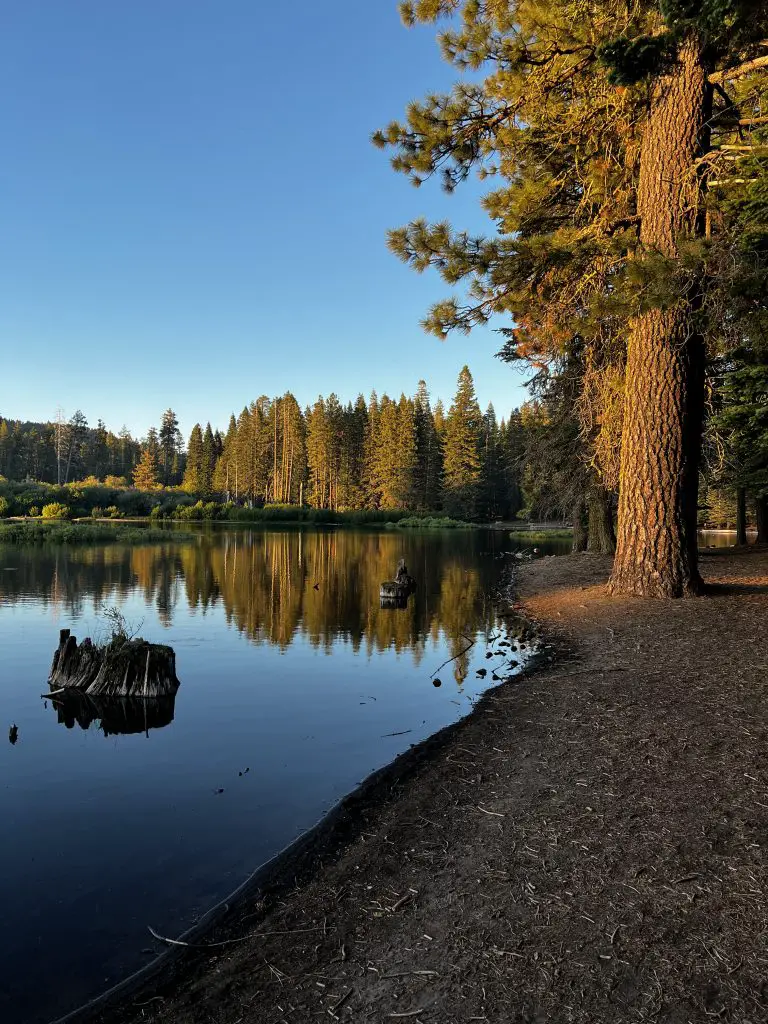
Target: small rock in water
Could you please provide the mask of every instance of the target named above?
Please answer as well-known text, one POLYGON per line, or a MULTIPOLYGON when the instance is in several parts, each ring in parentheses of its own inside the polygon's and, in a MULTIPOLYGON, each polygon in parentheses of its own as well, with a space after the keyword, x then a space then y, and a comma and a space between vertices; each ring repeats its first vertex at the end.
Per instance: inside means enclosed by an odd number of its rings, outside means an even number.
POLYGON ((16 744, 18 737, 18 727, 14 723, 9 730, 9 740, 12 745, 16 744))
POLYGON ((219 788, 214 791, 216 796, 217 795, 221 794, 225 791, 224 790, 223 788, 219 788))
POLYGON ((478 670, 477 671, 476 675, 479 677, 483 678, 487 675, 487 670, 482 668, 478 670))
POLYGON ((438 687, 442 685, 440 679, 434 679, 433 682, 433 686, 438 687))

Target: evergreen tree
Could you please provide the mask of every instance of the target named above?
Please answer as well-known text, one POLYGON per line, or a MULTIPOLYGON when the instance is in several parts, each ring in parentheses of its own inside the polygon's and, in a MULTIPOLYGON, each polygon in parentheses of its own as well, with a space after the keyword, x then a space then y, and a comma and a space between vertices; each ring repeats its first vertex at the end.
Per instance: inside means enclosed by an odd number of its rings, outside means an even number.
POLYGON ((493 405, 490 403, 482 419, 481 436, 481 477, 478 502, 478 508, 481 518, 488 520, 501 518, 503 502, 503 478, 499 427, 493 405))
POLYGON ((433 511, 439 509, 442 468, 442 455, 440 443, 431 407, 426 382, 422 380, 418 384, 418 388, 414 404, 414 416, 416 455, 414 494, 416 508, 422 511, 433 511))
POLYGON ((368 419, 366 427, 364 442, 364 495, 365 507, 369 509, 376 509, 380 508, 381 494, 378 479, 378 470, 380 439, 380 403, 375 389, 370 396, 368 406, 368 419))
POLYGON ((84 462, 84 448, 87 438, 87 420, 81 410, 76 410, 67 426, 66 437, 66 457, 63 483, 67 483, 71 479, 76 479, 78 472, 82 472, 84 462))
POLYGON ((147 491, 155 489, 158 485, 158 469, 157 456, 151 447, 145 446, 142 452, 141 458, 133 472, 133 482, 135 487, 140 490, 147 491))
POLYGON ((443 502, 445 509, 450 515, 460 518, 473 518, 477 513, 480 483, 481 415, 475 393, 473 380, 468 367, 464 366, 458 378, 457 392, 446 420, 443 454, 444 464, 444 489, 443 502))
POLYGON ((204 461, 203 434, 200 424, 196 423, 191 432, 188 445, 186 470, 184 475, 183 486, 185 490, 193 494, 200 494, 205 493, 204 488, 206 477, 204 461))
POLYGON ((159 441, 161 452, 163 484, 167 485, 177 482, 173 476, 179 448, 181 443, 181 435, 179 429, 178 420, 173 410, 169 408, 163 413, 159 436, 159 441))
POLYGON ((201 482, 200 493, 207 496, 211 494, 212 488, 213 475, 216 461, 216 441, 210 423, 208 421, 203 439, 200 484, 201 482))
POLYGON ((109 461, 108 432, 102 419, 98 419, 89 448, 87 467, 87 472, 102 481, 109 471, 109 461))
MULTIPOLYGON (((622 365, 627 338, 621 462, 618 548, 612 580, 614 592, 675 597, 700 588, 696 559, 696 506, 704 399, 704 325, 717 333, 721 325, 701 316, 711 305, 710 255, 700 240, 709 233, 718 199, 707 193, 707 181, 720 185, 711 137, 741 146, 742 115, 722 86, 754 76, 768 65, 759 47, 768 33, 768 4, 738 0, 672 0, 586 4, 579 0, 507 0, 498 4, 473 0, 408 0, 400 6, 407 23, 449 21, 440 38, 444 55, 460 72, 470 68, 474 77, 445 95, 410 105, 405 124, 394 123, 374 137, 378 145, 394 147, 393 166, 418 182, 439 170, 450 190, 476 168, 500 183, 483 201, 498 233, 485 240, 419 221, 390 235, 392 249, 417 269, 436 267, 449 284, 468 283, 469 302, 450 299, 433 307, 426 326, 441 336, 451 329, 468 330, 497 313, 510 315, 517 325, 508 331, 504 356, 552 360, 577 336, 594 351, 597 367, 622 365), (713 106, 713 84, 729 97, 713 106)), ((715 229, 727 240, 727 215, 715 229)))

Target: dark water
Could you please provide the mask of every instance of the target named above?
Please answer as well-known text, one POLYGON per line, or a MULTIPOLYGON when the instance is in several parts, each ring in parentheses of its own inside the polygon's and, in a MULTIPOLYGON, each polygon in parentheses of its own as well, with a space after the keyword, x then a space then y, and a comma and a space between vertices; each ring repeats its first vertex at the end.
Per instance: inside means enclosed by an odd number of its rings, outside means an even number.
POLYGON ((177 935, 369 774, 415 743, 466 713, 485 686, 475 669, 486 666, 484 638, 499 625, 492 597, 519 546, 506 533, 300 532, 221 530, 161 546, 24 549, 0 546, 0 793, 2 929, 0 940, 0 1021, 31 1024, 59 1016, 146 963, 156 949, 146 927, 177 935), (87 702, 57 708, 41 699, 60 627, 70 627, 78 637, 99 635, 104 605, 118 605, 146 638, 174 645, 182 685, 174 703, 87 702), (378 583, 391 577, 401 556, 420 584, 406 611, 381 610, 378 583), (481 642, 441 671, 442 687, 431 685, 435 669, 467 646, 467 636, 481 642), (18 725, 18 741, 9 744, 7 728, 18 725))

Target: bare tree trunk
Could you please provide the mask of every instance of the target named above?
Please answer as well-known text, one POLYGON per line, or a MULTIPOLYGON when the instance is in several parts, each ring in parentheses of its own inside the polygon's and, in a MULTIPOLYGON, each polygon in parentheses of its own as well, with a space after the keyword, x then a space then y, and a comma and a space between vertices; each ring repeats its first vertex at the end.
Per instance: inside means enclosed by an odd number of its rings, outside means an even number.
POLYGON ((736 541, 737 545, 746 545, 747 541, 746 522, 746 489, 740 486, 737 490, 736 531, 736 541))
POLYGON ((607 490, 598 484, 590 489, 588 496, 588 534, 587 551, 603 554, 614 554, 616 547, 616 542, 613 522, 611 496, 607 490))
POLYGON ((768 495, 764 495, 757 498, 757 535, 756 542, 760 544, 768 544, 768 495))
POLYGON ((586 526, 586 504, 582 495, 575 502, 572 515, 573 519, 573 535, 572 552, 576 553, 585 551, 587 548, 587 542, 588 538, 586 526))
MULTIPOLYGON (((639 314, 631 325, 627 358, 621 462, 617 552, 610 587, 611 593, 655 597, 677 597, 702 591, 697 567, 696 506, 704 397, 703 341, 693 322, 701 298, 698 284, 670 308, 653 308, 639 314)), ((638 192, 638 210, 641 220, 640 238, 647 252, 676 259, 679 240, 696 234, 701 204, 701 187, 694 160, 709 148, 708 120, 712 97, 699 39, 691 35, 681 44, 677 63, 655 86, 643 141, 638 192)))

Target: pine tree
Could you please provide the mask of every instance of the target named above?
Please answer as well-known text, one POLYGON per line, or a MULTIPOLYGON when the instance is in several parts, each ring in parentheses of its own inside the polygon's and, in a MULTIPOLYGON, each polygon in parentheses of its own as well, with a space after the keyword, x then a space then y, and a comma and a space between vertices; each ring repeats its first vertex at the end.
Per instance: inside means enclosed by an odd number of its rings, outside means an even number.
POLYGON ((393 166, 418 182, 439 170, 451 190, 474 169, 494 174, 499 185, 483 202, 499 233, 485 240, 419 221, 390 235, 391 248, 419 271, 433 265, 449 284, 468 283, 469 302, 451 299, 433 307, 426 326, 436 334, 470 329, 498 312, 512 317, 516 325, 508 330, 505 357, 554 361, 577 336, 592 350, 589 363, 612 375, 626 356, 618 546, 612 581, 613 592, 674 597, 699 590, 695 525, 704 389, 703 309, 711 308, 707 248, 699 244, 719 200, 705 199, 707 183, 745 180, 711 171, 731 166, 712 150, 712 131, 724 142, 742 144, 734 133, 750 123, 729 98, 713 107, 712 87, 753 77, 768 65, 759 47, 768 33, 768 4, 741 0, 674 0, 586 4, 578 0, 479 2, 472 0, 408 0, 400 6, 407 23, 450 21, 439 37, 445 57, 460 71, 471 69, 474 77, 448 94, 410 105, 405 124, 394 123, 374 137, 378 145, 394 147, 393 166))
POLYGON ((163 483, 167 486, 173 482, 173 471, 181 441, 181 436, 176 415, 172 409, 168 408, 163 414, 159 435, 159 442, 161 451, 163 483))
POLYGON ((368 404, 368 419, 366 427, 364 443, 364 495, 365 507, 369 509, 376 509, 380 508, 381 494, 378 481, 378 471, 377 466, 379 458, 380 434, 380 403, 375 389, 370 396, 368 404))
POLYGON ((158 485, 158 467, 156 453, 147 445, 142 452, 141 458, 133 472, 133 482, 135 487, 140 490, 147 491, 155 489, 158 485))
POLYGON ((500 518, 503 501, 503 485, 499 427, 493 405, 489 404, 482 418, 481 437, 481 478, 479 490, 478 508, 481 519, 494 520, 500 518))
POLYGON ((67 426, 66 439, 66 456, 63 482, 67 483, 70 479, 76 479, 77 473, 83 469, 83 451, 87 437, 87 419, 79 408, 73 415, 67 426))
POLYGON ((473 380, 469 368, 465 365, 459 375, 456 395, 446 420, 443 455, 444 461, 444 489, 443 502, 445 509, 450 515, 461 518, 472 518, 477 514, 480 480, 481 414, 475 393, 473 380))
POLYGON ((191 432, 188 445, 186 469, 184 475, 183 486, 186 491, 193 494, 204 494, 205 478, 203 435, 200 423, 196 423, 191 432))
POLYGON ((432 411, 426 381, 419 381, 414 404, 414 417, 416 450, 415 483, 415 505, 421 511, 434 511, 440 508, 440 494, 442 470, 442 451, 432 411))
POLYGON ((208 422, 203 437, 200 484, 200 493, 207 496, 211 494, 212 490, 213 475, 217 456, 217 449, 216 440, 213 433, 210 422, 208 422))

